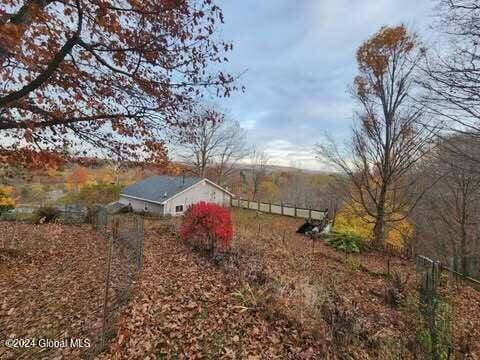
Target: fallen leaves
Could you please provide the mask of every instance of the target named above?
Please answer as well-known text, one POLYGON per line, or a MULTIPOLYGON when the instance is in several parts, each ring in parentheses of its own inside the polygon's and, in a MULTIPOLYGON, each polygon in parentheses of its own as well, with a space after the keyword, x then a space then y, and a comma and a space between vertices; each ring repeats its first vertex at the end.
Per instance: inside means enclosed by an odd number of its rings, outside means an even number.
MULTIPOLYGON (((287 324, 268 321, 258 312, 241 313, 237 309, 238 302, 231 297, 232 290, 230 281, 222 271, 200 256, 195 254, 180 241, 171 235, 159 234, 147 228, 144 267, 139 283, 136 296, 126 311, 120 325, 118 339, 110 344, 110 349, 98 357, 103 359, 118 358, 140 359, 147 358, 175 357, 192 359, 199 358, 285 358, 294 355, 285 344, 297 341, 290 335, 296 333, 295 329, 290 329, 287 324)), ((304 350, 313 345, 306 343, 304 349, 300 346, 298 352, 304 350)))
MULTIPOLYGON (((49 359, 57 357, 70 358, 78 358, 81 354, 92 353, 98 349, 102 322, 102 310, 105 276, 105 240, 102 234, 92 231, 90 225, 72 226, 57 224, 34 225, 23 223, 0 222, 0 231, 4 237, 12 238, 15 233, 15 242, 10 244, 19 247, 14 256, 0 257, 0 359, 19 357, 41 359, 49 359), (40 338, 59 339, 70 338, 89 339, 94 347, 88 349, 69 348, 55 349, 50 348, 8 349, 4 347, 4 340, 15 337, 20 338, 40 338)), ((114 266, 114 284, 118 284, 121 278, 114 266)))
MULTIPOLYGON (((384 265, 377 254, 362 254, 357 257, 368 271, 347 272, 343 260, 343 256, 328 246, 318 243, 313 257, 308 238, 292 235, 284 241, 275 232, 283 233, 283 226, 292 233, 296 226, 295 220, 282 220, 281 226, 273 222, 255 239, 264 251, 265 271, 281 285, 277 292, 282 297, 269 300, 270 309, 266 309, 264 303, 258 301, 262 293, 249 286, 244 286, 222 267, 216 266, 177 239, 172 232, 148 223, 146 227, 144 268, 135 284, 134 296, 123 310, 116 333, 112 333, 108 346, 98 359, 151 359, 166 358, 195 359, 199 358, 252 359, 290 358, 303 359, 321 358, 329 351, 328 342, 331 336, 325 327, 315 328, 316 334, 307 325, 310 318, 306 308, 300 315, 294 312, 296 301, 302 300, 314 309, 317 296, 309 280, 333 274, 345 304, 356 304, 355 316, 367 341, 358 348, 359 354, 368 358, 368 341, 377 342, 388 336, 407 334, 411 331, 403 321, 400 310, 388 306, 369 290, 381 288, 385 283, 384 279, 375 275, 384 265), (278 256, 278 247, 289 257, 278 256), (298 294, 303 293, 309 296, 299 300, 298 294)), ((82 227, 46 224, 33 229, 31 225, 21 224, 17 231, 25 246, 19 254, 0 259, 0 338, 28 336, 33 334, 52 337, 95 337, 101 327, 101 309, 104 277, 105 243, 103 238, 86 226, 82 227)), ((467 287, 458 287, 455 307, 459 321, 454 324, 456 341, 460 342, 467 331, 473 334, 474 351, 478 351, 478 335, 480 320, 477 315, 480 304, 479 293, 467 287)), ((35 358, 77 358, 87 353, 78 350, 62 349, 34 354, 35 358)), ((392 259, 394 266, 406 272, 413 272, 413 265, 403 260, 392 259)), ((14 358, 18 355, 33 357, 30 353, 9 352, 0 346, 0 358, 14 358)), ((11 231, 10 224, 0 223, 3 233, 11 231)), ((118 274, 114 280, 121 281, 118 274)))

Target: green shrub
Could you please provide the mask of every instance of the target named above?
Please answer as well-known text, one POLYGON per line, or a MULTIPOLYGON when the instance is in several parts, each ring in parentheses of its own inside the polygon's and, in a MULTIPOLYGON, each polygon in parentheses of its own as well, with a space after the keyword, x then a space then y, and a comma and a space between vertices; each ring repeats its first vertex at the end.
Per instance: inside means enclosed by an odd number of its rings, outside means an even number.
POLYGON ((361 251, 363 242, 362 238, 356 235, 347 233, 333 233, 331 239, 327 240, 329 244, 338 250, 348 253, 358 253, 361 251))
POLYGON ((17 213, 14 211, 6 211, 0 213, 0 220, 5 221, 13 221, 17 220, 17 213))
POLYGON ((14 206, 11 204, 1 204, 0 207, 0 214, 4 214, 2 213, 7 212, 14 209, 14 206))
POLYGON ((58 218, 59 217, 61 213, 58 209, 51 207, 40 207, 34 214, 34 219, 35 223, 46 223, 51 222, 58 218))

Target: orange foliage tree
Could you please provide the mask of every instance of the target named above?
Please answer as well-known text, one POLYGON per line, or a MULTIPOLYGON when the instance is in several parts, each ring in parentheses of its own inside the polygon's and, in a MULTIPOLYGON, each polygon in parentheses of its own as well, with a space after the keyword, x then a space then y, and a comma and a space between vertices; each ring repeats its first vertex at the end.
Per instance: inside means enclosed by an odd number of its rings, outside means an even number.
POLYGON ((67 176, 67 187, 71 186, 72 187, 77 191, 79 191, 90 179, 91 175, 88 169, 84 167, 80 166, 75 166, 69 173, 67 176))
POLYGON ((347 201, 353 209, 361 209, 359 213, 373 222, 373 245, 380 248, 385 244, 386 228, 393 223, 403 221, 415 206, 424 191, 413 191, 413 187, 417 185, 418 174, 413 174, 414 167, 427 151, 434 134, 426 131, 422 125, 426 112, 411 98, 415 90, 414 76, 425 51, 416 34, 409 32, 404 25, 393 27, 384 27, 358 48, 357 57, 359 74, 355 79, 352 94, 359 104, 360 108, 350 147, 341 150, 332 140, 318 146, 318 154, 320 158, 328 160, 342 170, 347 176, 348 187, 347 201))
POLYGON ((34 0, 30 1, 0 0, 0 77, 2 84, 0 91, 0 133, 10 140, 0 145, 0 160, 42 165, 67 153, 71 155, 89 153, 102 155, 106 152, 120 154, 126 158, 155 161, 165 159, 166 153, 164 145, 157 135, 165 125, 189 126, 189 122, 179 121, 179 114, 189 110, 205 87, 216 88, 218 96, 228 96, 234 88, 232 76, 221 71, 215 71, 211 65, 226 62, 226 53, 232 49, 232 44, 217 40, 215 32, 223 17, 221 9, 211 0, 127 0, 123 1, 87 0, 34 0))

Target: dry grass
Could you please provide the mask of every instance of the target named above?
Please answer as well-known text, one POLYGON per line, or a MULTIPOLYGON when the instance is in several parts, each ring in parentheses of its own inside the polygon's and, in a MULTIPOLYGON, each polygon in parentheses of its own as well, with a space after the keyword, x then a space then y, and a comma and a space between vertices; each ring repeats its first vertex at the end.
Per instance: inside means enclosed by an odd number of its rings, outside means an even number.
MULTIPOLYGON (((409 296, 415 296, 415 265, 413 261, 395 257, 391 258, 392 277, 387 276, 387 257, 379 252, 369 252, 345 256, 321 240, 315 243, 313 248, 310 238, 294 233, 304 220, 265 214, 240 209, 233 212, 235 231, 234 247, 254 247, 262 249, 264 265, 267 275, 275 285, 276 293, 269 298, 268 306, 285 315, 316 336, 320 340, 329 339, 329 346, 354 354, 356 358, 386 356, 387 352, 404 359, 407 353, 394 347, 402 339, 403 348, 410 347, 409 357, 414 357, 416 336, 413 326, 417 312, 405 310, 404 304, 409 296), (346 340, 338 344, 338 339, 346 340)), ((454 325, 454 341, 458 355, 465 347, 474 356, 480 356, 480 341, 469 336, 465 329, 480 328, 480 293, 451 280, 444 291, 454 293, 455 320, 454 325), (472 297, 466 300, 467 293, 472 297)))

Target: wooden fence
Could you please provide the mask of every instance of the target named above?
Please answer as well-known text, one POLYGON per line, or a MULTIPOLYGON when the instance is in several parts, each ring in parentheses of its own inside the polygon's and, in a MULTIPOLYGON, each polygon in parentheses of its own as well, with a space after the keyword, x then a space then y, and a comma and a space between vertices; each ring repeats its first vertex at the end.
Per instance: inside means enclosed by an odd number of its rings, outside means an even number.
POLYGON ((317 220, 323 220, 326 215, 328 211, 327 209, 322 210, 318 210, 309 208, 300 208, 295 206, 291 206, 283 204, 274 204, 262 202, 239 199, 232 198, 230 203, 231 207, 237 207, 247 209, 256 210, 261 212, 274 214, 294 217, 317 220))

